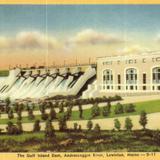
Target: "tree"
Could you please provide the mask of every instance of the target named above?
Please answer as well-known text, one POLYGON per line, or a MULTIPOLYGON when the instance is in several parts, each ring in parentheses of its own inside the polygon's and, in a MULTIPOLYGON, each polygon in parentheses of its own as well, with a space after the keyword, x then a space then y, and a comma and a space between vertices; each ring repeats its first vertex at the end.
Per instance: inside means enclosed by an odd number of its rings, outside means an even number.
POLYGON ((65 131, 67 129, 66 118, 65 114, 61 114, 63 115, 60 115, 58 119, 59 129, 61 131, 65 131))
POLYGON ((99 136, 101 132, 101 130, 99 124, 96 124, 93 131, 94 131, 95 136, 98 137, 99 137, 99 136))
POLYGON ((11 102, 10 98, 8 96, 5 100, 6 106, 9 106, 11 102))
POLYGON ((108 107, 109 113, 111 109, 111 101, 108 99, 107 105, 108 107))
POLYGON ((116 105, 114 110, 115 114, 120 114, 124 112, 123 105, 119 103, 116 104, 118 105, 116 105))
POLYGON ((55 134, 54 127, 52 125, 51 121, 49 120, 46 121, 45 132, 45 139, 48 141, 53 140, 55 138, 55 134))
POLYGON ((107 106, 104 106, 102 109, 102 115, 104 116, 108 116, 110 113, 110 108, 107 104, 107 106))
POLYGON ((92 131, 91 130, 93 126, 93 124, 91 120, 89 120, 87 124, 88 131, 92 131))
POLYGON ((64 106, 62 101, 59 105, 59 113, 63 113, 64 111, 64 106))
POLYGON ((39 105, 39 109, 41 113, 45 113, 46 105, 46 103, 40 103, 39 105))
POLYGON ((130 103, 130 104, 125 105, 124 109, 126 111, 124 112, 130 113, 131 112, 135 112, 135 105, 130 103))
POLYGON ((79 109, 79 118, 82 119, 83 117, 83 112, 82 105, 80 104, 78 105, 79 109))
POLYGON ((48 114, 44 112, 42 112, 41 115, 41 119, 45 121, 46 120, 48 119, 48 114))
POLYGON ((118 119, 114 119, 114 127, 119 131, 120 131, 121 125, 120 121, 118 119))
POLYGON ((74 123, 74 131, 77 131, 78 129, 78 123, 74 123))
POLYGON ((78 131, 81 132, 82 130, 82 128, 80 124, 78 127, 78 131))
POLYGON ((28 111, 28 119, 33 120, 35 117, 33 113, 33 109, 31 108, 29 108, 28 111))
POLYGON ((50 109, 49 118, 51 121, 55 119, 56 119, 56 112, 54 108, 52 106, 50 109))
POLYGON ((14 109, 16 113, 17 113, 19 109, 19 105, 16 101, 16 103, 14 103, 14 109))
POLYGON ((17 121, 17 126, 18 132, 20 135, 23 131, 23 129, 21 121, 17 121))
POLYGON ((125 128, 127 131, 131 131, 133 126, 132 121, 128 116, 125 120, 125 128))
POLYGON ((7 124, 7 125, 6 129, 8 134, 13 134, 13 124, 10 120, 7 124))
POLYGON ((22 120, 22 113, 20 109, 17 113, 17 117, 18 115, 17 120, 20 120, 18 121, 22 120))
POLYGON ((13 110, 11 108, 8 113, 8 117, 9 119, 13 119, 14 117, 13 110))
POLYGON ((72 114, 72 106, 68 107, 65 115, 66 115, 66 119, 69 120, 72 114))
POLYGON ((100 115, 100 109, 97 103, 96 104, 95 103, 91 109, 91 114, 92 118, 93 118, 100 115))
POLYGON ((11 101, 9 97, 8 96, 5 100, 5 104, 6 104, 5 108, 5 112, 8 113, 9 112, 11 108, 10 107, 11 101))
POLYGON ((147 113, 144 111, 142 111, 140 115, 140 119, 139 122, 140 124, 143 128, 145 130, 147 123, 147 113))
POLYGON ((22 112, 24 108, 24 104, 23 103, 21 104, 15 103, 14 105, 14 109, 17 114, 18 117, 16 118, 19 120, 23 119, 22 118, 22 112))
POLYGON ((33 127, 33 132, 39 132, 41 127, 40 126, 40 121, 38 120, 36 120, 33 127))
POLYGON ((11 135, 15 134, 19 134, 19 130, 18 130, 17 126, 15 126, 10 120, 7 124, 7 125, 6 129, 8 134, 11 135))

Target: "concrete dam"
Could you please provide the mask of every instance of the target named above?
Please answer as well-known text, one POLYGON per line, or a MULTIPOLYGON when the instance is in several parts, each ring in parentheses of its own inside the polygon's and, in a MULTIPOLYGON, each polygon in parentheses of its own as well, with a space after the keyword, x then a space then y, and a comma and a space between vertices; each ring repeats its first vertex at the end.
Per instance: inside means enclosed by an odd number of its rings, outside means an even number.
POLYGON ((72 95, 83 95, 88 86, 96 81, 96 66, 94 65, 87 65, 85 66, 63 67, 59 68, 43 69, 20 69, 18 68, 10 70, 9 75, 10 76, 6 77, 3 81, 0 81, 0 99, 4 99, 8 97, 12 100, 21 99, 31 98, 35 98, 52 97, 58 95, 65 95, 63 96, 72 95))

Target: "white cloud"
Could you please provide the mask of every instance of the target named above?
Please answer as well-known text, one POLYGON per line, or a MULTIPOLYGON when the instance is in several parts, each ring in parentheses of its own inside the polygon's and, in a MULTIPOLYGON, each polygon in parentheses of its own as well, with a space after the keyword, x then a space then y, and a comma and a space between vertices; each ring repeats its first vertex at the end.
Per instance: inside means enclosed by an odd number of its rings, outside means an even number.
POLYGON ((158 34, 155 39, 156 42, 160 43, 160 34, 158 34))
POLYGON ((0 37, 0 49, 32 49, 45 49, 50 48, 48 49, 53 49, 58 46, 58 42, 57 42, 56 38, 52 37, 48 37, 44 34, 40 32, 33 31, 31 32, 20 32, 15 35, 17 36, 11 37, 0 37))
POLYGON ((67 44, 73 44, 71 45, 76 44, 74 45, 79 44, 89 44, 93 45, 100 44, 115 44, 124 42, 124 40, 120 37, 113 35, 100 32, 96 31, 92 29, 86 29, 84 30, 83 30, 79 32, 73 37, 70 38, 67 42, 67 44))
POLYGON ((134 44, 136 45, 133 45, 125 46, 125 47, 120 49, 117 51, 118 55, 122 54, 121 55, 125 54, 123 55, 130 54, 142 54, 146 52, 151 51, 147 48, 139 45, 134 44))

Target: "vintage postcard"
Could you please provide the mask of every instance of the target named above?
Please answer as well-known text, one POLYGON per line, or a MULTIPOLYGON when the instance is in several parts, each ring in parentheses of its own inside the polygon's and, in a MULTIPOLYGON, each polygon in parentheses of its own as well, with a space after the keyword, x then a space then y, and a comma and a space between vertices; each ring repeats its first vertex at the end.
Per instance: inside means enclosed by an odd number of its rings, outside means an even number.
POLYGON ((0 1, 0 160, 14 159, 25 160, 90 159, 112 159, 117 160, 136 159, 155 160, 160 159, 160 63, 160 6, 158 2, 128 1, 61 1, 13 1, 0 1))

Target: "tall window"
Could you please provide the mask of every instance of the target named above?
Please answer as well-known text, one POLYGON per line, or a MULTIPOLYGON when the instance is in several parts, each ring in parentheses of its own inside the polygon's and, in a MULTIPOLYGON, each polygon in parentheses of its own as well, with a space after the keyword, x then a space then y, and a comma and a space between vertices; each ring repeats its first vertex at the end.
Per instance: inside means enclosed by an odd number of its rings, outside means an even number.
POLYGON ((107 69, 103 71, 103 88, 106 89, 113 89, 113 75, 112 70, 108 69, 107 69))
POLYGON ((146 73, 143 73, 143 90, 146 90, 146 73))
POLYGON ((137 70, 133 68, 130 68, 126 70, 126 89, 129 90, 137 90, 137 70))
POLYGON ((120 83, 121 85, 121 76, 122 75, 118 74, 118 90, 122 89, 121 88, 120 83))
POLYGON ((155 86, 152 87, 154 91, 155 90, 160 90, 160 67, 155 67, 156 68, 153 68, 152 73, 152 77, 153 85, 155 86))
POLYGON ((146 84, 146 73, 143 73, 143 84, 146 84))

